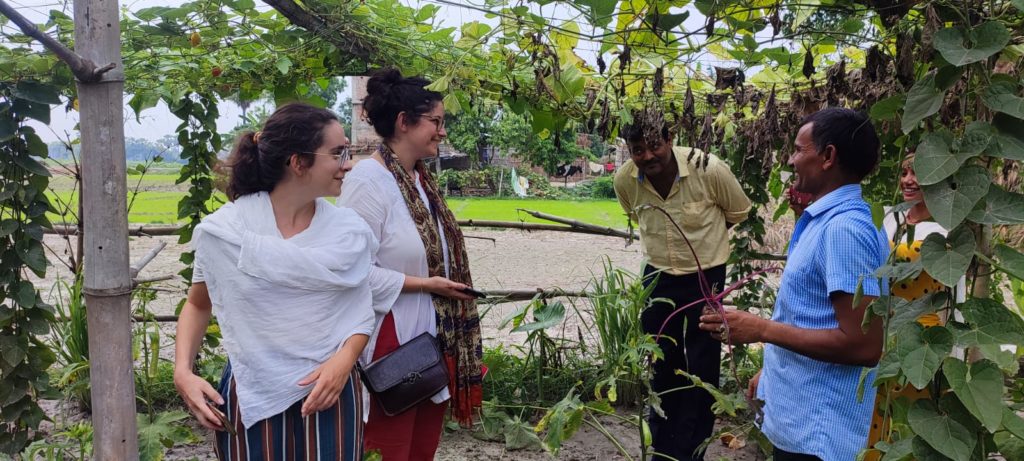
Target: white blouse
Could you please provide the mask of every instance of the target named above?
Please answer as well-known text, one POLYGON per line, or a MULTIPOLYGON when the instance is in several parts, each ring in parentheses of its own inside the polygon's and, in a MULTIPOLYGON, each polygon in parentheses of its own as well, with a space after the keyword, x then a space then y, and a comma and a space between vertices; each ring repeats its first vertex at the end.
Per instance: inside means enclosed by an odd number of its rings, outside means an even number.
MULTIPOLYGON (((380 243, 379 249, 375 255, 368 279, 373 296, 373 306, 376 316, 376 327, 360 360, 365 364, 371 361, 382 322, 388 311, 393 314, 397 338, 400 345, 425 332, 437 336, 436 311, 429 292, 401 292, 406 275, 429 278, 426 252, 421 238, 393 174, 374 158, 361 161, 345 176, 341 194, 337 202, 337 206, 351 208, 365 220, 380 243)), ((446 276, 449 272, 449 260, 447 244, 440 225, 446 276)), ((445 402, 450 396, 447 387, 431 398, 434 403, 445 402)), ((417 174, 415 178, 417 188, 424 203, 430 206, 417 174)))

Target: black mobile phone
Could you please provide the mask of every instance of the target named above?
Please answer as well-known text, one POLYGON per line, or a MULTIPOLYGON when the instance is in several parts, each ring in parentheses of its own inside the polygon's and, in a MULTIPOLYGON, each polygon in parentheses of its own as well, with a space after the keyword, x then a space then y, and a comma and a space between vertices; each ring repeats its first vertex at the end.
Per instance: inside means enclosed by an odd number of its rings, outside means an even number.
POLYGON ((474 289, 470 287, 466 287, 466 288, 459 290, 465 293, 471 295, 477 298, 486 298, 487 296, 486 294, 480 291, 474 289))
POLYGON ((235 429, 227 419, 225 415, 219 410, 218 405, 207 400, 207 404, 219 421, 226 432, 233 436, 237 435, 235 429))

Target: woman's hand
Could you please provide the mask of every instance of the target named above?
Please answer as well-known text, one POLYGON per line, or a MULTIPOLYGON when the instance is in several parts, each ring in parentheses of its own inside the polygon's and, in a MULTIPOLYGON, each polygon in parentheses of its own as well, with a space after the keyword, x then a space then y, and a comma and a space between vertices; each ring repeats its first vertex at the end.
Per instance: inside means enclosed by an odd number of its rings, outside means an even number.
POLYGON ((446 278, 438 276, 423 279, 423 291, 429 292, 437 295, 455 299, 467 301, 475 299, 473 295, 460 291, 469 287, 464 284, 452 281, 446 278))
POLYGON ((314 371, 298 382, 298 386, 305 386, 315 383, 314 388, 306 398, 301 409, 302 416, 307 416, 331 407, 338 402, 342 390, 346 384, 355 364, 341 354, 337 354, 325 362, 314 371))
POLYGON ((185 402, 190 411, 202 426, 212 430, 221 431, 226 430, 212 408, 206 402, 211 401, 223 406, 224 401, 218 392, 204 379, 190 372, 175 372, 174 377, 174 383, 177 390, 185 402))

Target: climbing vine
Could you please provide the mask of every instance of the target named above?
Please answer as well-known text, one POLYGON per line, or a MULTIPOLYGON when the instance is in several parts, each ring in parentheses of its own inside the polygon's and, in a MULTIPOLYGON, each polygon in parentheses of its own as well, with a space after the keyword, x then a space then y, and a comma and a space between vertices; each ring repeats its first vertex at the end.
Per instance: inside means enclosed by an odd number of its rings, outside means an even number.
POLYGON ((50 104, 59 103, 57 88, 28 79, 17 82, 0 82, 0 202, 0 453, 18 453, 27 445, 33 432, 46 417, 36 400, 50 392, 48 369, 55 359, 55 354, 43 341, 54 319, 54 309, 43 302, 38 291, 29 278, 29 272, 38 277, 45 277, 47 265, 43 244, 43 230, 52 226, 45 215, 52 208, 45 194, 50 174, 40 159, 47 157, 47 146, 25 121, 29 118, 49 122, 50 104))

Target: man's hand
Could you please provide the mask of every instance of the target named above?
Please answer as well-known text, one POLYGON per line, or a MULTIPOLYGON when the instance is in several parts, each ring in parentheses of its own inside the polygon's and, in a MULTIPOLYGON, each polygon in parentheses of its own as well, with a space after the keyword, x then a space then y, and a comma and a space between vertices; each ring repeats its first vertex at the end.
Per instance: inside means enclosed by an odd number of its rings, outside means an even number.
POLYGON ((699 329, 710 332, 714 339, 725 342, 729 341, 734 344, 743 344, 763 342, 763 334, 770 321, 749 313, 730 308, 725 310, 725 322, 719 313, 706 308, 700 319, 699 329), (726 327, 726 322, 728 326, 728 333, 726 327))
POLYGON ((759 370, 750 380, 748 384, 747 397, 751 400, 756 399, 759 381, 761 374, 761 370, 759 370))

